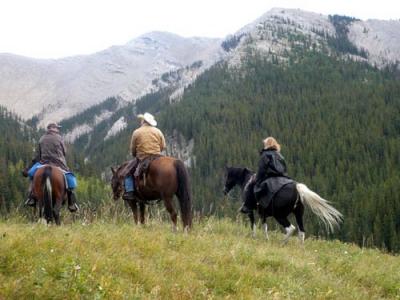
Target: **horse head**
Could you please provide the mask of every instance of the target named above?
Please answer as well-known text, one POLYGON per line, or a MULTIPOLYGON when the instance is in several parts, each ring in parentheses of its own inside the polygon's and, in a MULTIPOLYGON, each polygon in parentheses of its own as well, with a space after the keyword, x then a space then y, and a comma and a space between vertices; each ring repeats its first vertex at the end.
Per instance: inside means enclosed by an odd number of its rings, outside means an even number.
POLYGON ((225 167, 225 181, 224 190, 223 188, 224 195, 227 195, 230 191, 237 183, 237 178, 235 170, 237 168, 229 167, 225 167))
POLYGON ((225 167, 225 185, 223 191, 225 195, 229 193, 232 188, 236 185, 242 185, 246 179, 247 175, 252 173, 249 169, 245 168, 229 167, 225 167))
POLYGON ((113 198, 114 200, 118 200, 120 198, 123 191, 122 177, 119 175, 120 167, 116 169, 115 170, 112 166, 111 169, 112 173, 111 186, 113 194, 113 198))

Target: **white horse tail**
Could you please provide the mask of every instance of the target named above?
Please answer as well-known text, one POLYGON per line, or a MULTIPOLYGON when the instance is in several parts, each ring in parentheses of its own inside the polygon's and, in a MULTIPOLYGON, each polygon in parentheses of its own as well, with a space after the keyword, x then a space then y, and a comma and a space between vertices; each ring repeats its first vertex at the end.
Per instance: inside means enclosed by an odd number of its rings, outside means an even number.
POLYGON ((52 169, 50 166, 46 166, 42 175, 43 196, 44 208, 44 213, 46 220, 48 223, 52 221, 53 217, 53 205, 52 192, 51 177, 52 169))
POLYGON ((326 226, 329 231, 334 232, 334 226, 339 227, 339 223, 343 221, 343 215, 339 211, 329 204, 329 201, 324 199, 314 192, 309 189, 306 185, 299 183, 296 186, 298 192, 302 203, 310 207, 314 214, 316 214, 323 222, 326 226))

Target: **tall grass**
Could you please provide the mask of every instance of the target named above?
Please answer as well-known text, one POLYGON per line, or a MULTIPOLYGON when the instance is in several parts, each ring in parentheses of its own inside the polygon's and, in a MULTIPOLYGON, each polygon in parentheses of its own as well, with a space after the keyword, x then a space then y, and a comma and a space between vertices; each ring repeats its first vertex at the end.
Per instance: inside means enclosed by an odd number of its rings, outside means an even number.
POLYGON ((0 222, 0 299, 203 299, 233 298, 238 299, 369 299, 385 298, 400 299, 400 258, 371 249, 361 249, 356 246, 335 241, 326 241, 309 238, 302 248, 295 237, 285 246, 281 245, 282 233, 276 232, 271 233, 271 240, 267 242, 261 234, 254 239, 249 236, 248 229, 242 224, 225 219, 207 219, 197 220, 193 229, 188 235, 181 233, 172 233, 169 223, 156 216, 145 226, 134 226, 129 215, 121 213, 115 219, 95 219, 91 222, 66 222, 60 227, 35 224, 10 219, 0 222))

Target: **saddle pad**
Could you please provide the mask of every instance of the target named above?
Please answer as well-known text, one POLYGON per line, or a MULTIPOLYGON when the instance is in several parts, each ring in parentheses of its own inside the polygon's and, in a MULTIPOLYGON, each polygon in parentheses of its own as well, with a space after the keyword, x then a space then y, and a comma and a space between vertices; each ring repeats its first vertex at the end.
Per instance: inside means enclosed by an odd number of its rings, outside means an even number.
POLYGON ((44 165, 39 162, 36 163, 29 169, 28 174, 29 178, 32 180, 35 174, 38 169, 44 166, 44 165))

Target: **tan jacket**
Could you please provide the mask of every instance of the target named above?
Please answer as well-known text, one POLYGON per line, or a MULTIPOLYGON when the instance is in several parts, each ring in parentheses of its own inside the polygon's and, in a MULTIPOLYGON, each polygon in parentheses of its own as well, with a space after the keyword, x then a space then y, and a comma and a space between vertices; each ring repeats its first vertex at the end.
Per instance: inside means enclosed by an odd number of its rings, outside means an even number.
POLYGON ((158 154, 165 149, 166 145, 164 136, 161 131, 157 128, 144 123, 141 127, 135 130, 132 135, 130 149, 133 157, 137 157, 141 160, 150 155, 158 154))

